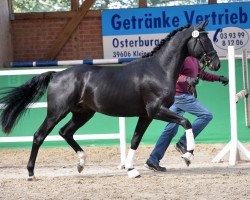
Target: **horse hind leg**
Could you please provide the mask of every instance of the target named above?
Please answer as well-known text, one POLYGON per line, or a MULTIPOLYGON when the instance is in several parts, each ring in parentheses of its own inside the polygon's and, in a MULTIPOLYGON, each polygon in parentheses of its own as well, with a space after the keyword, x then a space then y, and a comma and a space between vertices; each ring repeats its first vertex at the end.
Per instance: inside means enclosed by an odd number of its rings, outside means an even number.
POLYGON ((51 113, 47 115, 44 121, 40 127, 36 132, 34 135, 33 140, 32 148, 30 156, 27 167, 29 178, 28 176, 28 181, 30 181, 35 180, 34 171, 35 164, 38 152, 40 147, 46 138, 55 126, 60 120, 66 116, 66 113, 62 114, 57 113, 57 116, 56 114, 52 115, 52 113, 51 113))
POLYGON ((72 117, 70 121, 63 127, 61 128, 59 133, 65 140, 73 149, 76 152, 79 159, 79 161, 77 165, 78 172, 81 173, 84 168, 86 161, 87 154, 86 156, 86 154, 76 141, 74 140, 73 136, 76 131, 88 121, 92 118, 95 113, 95 111, 89 110, 90 111, 80 112, 72 112, 72 117))
POLYGON ((127 169, 127 173, 129 178, 136 178, 140 177, 140 173, 134 167, 134 162, 136 151, 145 132, 152 120, 153 119, 147 118, 139 117, 135 130, 134 134, 131 141, 131 148, 129 149, 127 157, 125 163, 125 168, 127 169))

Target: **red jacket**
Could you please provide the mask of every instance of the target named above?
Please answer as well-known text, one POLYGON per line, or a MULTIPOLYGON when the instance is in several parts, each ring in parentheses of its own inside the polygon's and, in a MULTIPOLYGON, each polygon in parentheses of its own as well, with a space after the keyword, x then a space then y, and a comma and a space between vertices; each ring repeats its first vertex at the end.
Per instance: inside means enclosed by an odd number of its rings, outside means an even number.
POLYGON ((207 71, 202 71, 202 69, 197 59, 193 57, 190 56, 186 58, 184 62, 178 79, 176 85, 176 95, 185 94, 193 94, 195 89, 192 87, 190 87, 186 80, 188 76, 189 77, 194 77, 192 78, 198 77, 203 80, 211 82, 218 81, 219 81, 220 76, 206 72, 207 71))

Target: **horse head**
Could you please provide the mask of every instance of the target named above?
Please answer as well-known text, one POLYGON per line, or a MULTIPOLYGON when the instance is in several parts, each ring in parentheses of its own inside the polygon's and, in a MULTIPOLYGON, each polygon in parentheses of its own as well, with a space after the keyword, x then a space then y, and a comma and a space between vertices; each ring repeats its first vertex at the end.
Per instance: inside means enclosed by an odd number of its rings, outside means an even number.
POLYGON ((209 21, 206 21, 194 27, 194 29, 192 33, 192 36, 188 42, 188 46, 187 44, 189 54, 194 57, 198 58, 201 63, 203 63, 204 66, 208 66, 210 70, 215 71, 216 71, 220 69, 220 61, 216 51, 215 50, 209 37, 208 36, 208 32, 205 31, 205 27, 207 26, 208 22, 209 21))

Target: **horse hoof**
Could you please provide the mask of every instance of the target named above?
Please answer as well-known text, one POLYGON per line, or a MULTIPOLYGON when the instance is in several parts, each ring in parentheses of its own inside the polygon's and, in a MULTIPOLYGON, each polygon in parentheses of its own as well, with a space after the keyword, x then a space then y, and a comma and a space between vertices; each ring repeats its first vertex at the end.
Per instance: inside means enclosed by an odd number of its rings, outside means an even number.
POLYGON ((191 163, 191 161, 186 159, 187 158, 183 158, 184 161, 188 168, 191 163))
POLYGON ((191 160, 195 159, 194 158, 194 155, 192 153, 188 152, 187 152, 181 156, 184 160, 186 165, 189 166, 191 164, 191 160))
POLYGON ((36 180, 35 176, 29 176, 27 179, 27 181, 36 181, 36 180))
POLYGON ((120 164, 120 165, 116 167, 121 170, 125 169, 125 165, 124 164, 120 164))
POLYGON ((78 172, 81 173, 83 171, 84 167, 84 166, 78 164, 77 167, 78 172))
POLYGON ((129 178, 137 178, 141 177, 139 171, 137 171, 137 170, 133 168, 134 169, 128 169, 127 173, 129 178))
POLYGON ((87 156, 84 151, 78 151, 77 154, 80 160, 79 161, 77 164, 77 169, 80 174, 83 170, 86 162, 86 158, 87 156))

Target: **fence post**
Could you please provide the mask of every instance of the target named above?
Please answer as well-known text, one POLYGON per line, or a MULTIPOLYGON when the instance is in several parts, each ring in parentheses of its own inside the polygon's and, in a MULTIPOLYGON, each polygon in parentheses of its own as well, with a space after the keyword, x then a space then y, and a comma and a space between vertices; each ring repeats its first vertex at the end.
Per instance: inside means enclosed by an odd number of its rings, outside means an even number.
POLYGON ((244 90, 245 90, 247 95, 246 95, 244 100, 245 108, 245 116, 246 126, 250 127, 250 107, 248 93, 249 95, 249 88, 248 83, 249 85, 248 74, 248 61, 247 52, 245 48, 242 53, 242 64, 243 78, 243 82, 244 90))
POLYGON ((126 152, 126 134, 125 121, 125 117, 119 117, 119 124, 120 140, 120 147, 121 161, 120 166, 119 164, 118 168, 121 169, 125 168, 126 152))
POLYGON ((230 165, 234 165, 236 163, 237 151, 237 140, 238 136, 237 131, 237 119, 236 100, 235 96, 236 92, 235 69, 235 56, 234 46, 229 46, 228 49, 228 63, 229 79, 229 83, 230 111, 230 121, 231 127, 230 125, 231 131, 231 147, 230 152, 229 163, 230 165))
POLYGON ((234 46, 228 46, 228 60, 229 80, 229 88, 230 108, 230 120, 231 136, 231 140, 217 155, 212 161, 213 162, 220 162, 225 155, 229 152, 229 164, 231 165, 235 165, 238 160, 240 160, 240 152, 245 156, 247 160, 250 160, 250 152, 244 147, 242 143, 238 141, 237 126, 237 120, 236 99, 236 95, 237 97, 236 91, 235 70, 235 55, 234 46))

